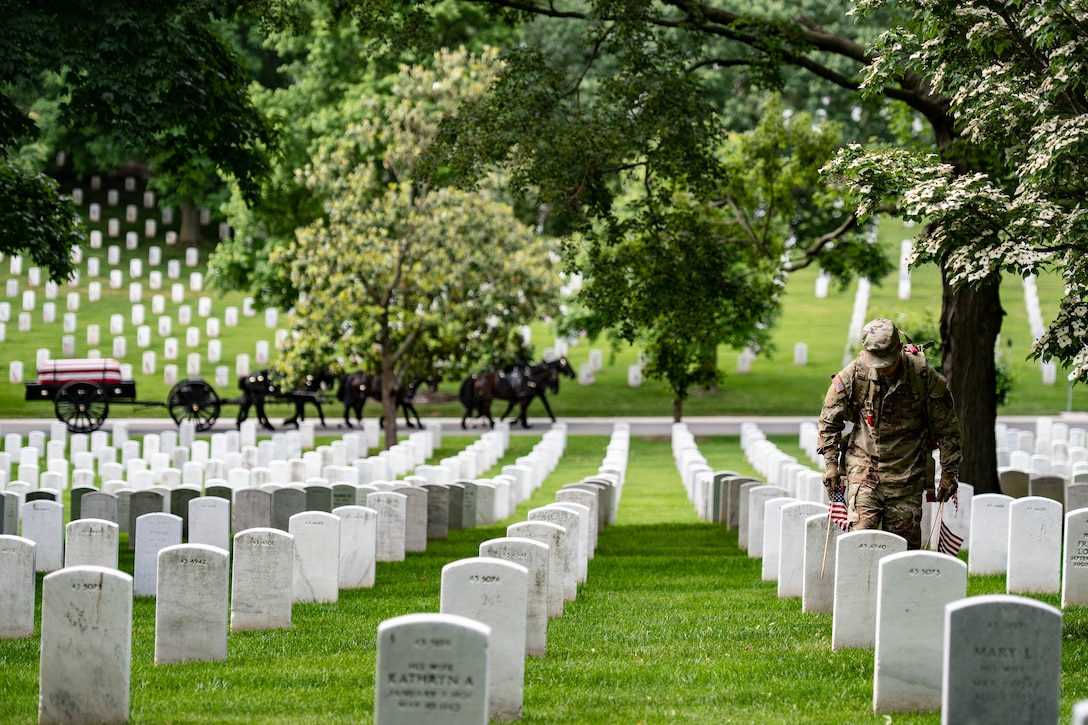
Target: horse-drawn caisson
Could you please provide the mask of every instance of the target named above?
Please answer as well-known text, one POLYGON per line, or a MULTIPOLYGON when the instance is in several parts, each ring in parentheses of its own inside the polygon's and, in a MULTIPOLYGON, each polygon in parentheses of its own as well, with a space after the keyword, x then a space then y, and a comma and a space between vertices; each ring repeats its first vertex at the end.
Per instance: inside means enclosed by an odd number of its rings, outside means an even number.
POLYGON ((221 401, 213 388, 201 378, 188 378, 177 383, 170 391, 165 402, 137 400, 136 381, 122 379, 122 365, 116 360, 107 358, 44 360, 39 366, 36 381, 25 383, 25 399, 29 401, 52 401, 57 419, 66 424, 69 431, 75 433, 88 433, 99 429, 108 416, 111 401, 146 407, 158 406, 166 407, 175 422, 191 421, 199 432, 212 427, 219 415, 221 401))
POLYGON ((218 421, 222 404, 240 405, 238 424, 244 421, 250 406, 256 406, 261 424, 271 428, 264 411, 264 404, 270 400, 286 400, 295 404, 295 416, 283 422, 287 425, 296 424, 301 419, 305 403, 316 405, 324 426, 321 406, 325 390, 330 389, 335 379, 330 376, 308 376, 303 388, 298 390, 284 389, 270 378, 267 370, 241 377, 239 384, 242 397, 222 400, 213 387, 201 377, 190 377, 180 381, 171 388, 165 402, 137 400, 136 381, 122 378, 122 366, 117 360, 108 358, 45 360, 38 367, 36 382, 25 382, 25 399, 29 401, 52 401, 57 419, 66 424, 69 431, 75 433, 88 433, 99 429, 107 418, 111 403, 123 403, 141 407, 165 407, 176 424, 190 421, 199 432, 209 430, 218 421))
MULTIPOLYGON (((29 401, 53 401, 56 416, 72 433, 88 433, 99 429, 108 416, 111 402, 144 407, 165 407, 176 424, 190 421, 199 432, 209 430, 217 422, 223 404, 239 405, 236 425, 240 426, 253 408, 260 424, 268 430, 274 428, 266 415, 265 404, 275 401, 286 401, 294 404, 294 415, 284 421, 283 425, 297 425, 303 418, 306 404, 315 405, 323 427, 325 423, 322 406, 339 378, 327 367, 306 376, 298 388, 288 387, 267 369, 240 376, 237 383, 242 397, 222 400, 213 387, 201 377, 188 377, 172 387, 165 402, 137 400, 136 381, 122 378, 122 366, 117 360, 108 358, 45 360, 38 367, 37 381, 25 383, 25 399, 29 401)), ((574 371, 564 357, 532 365, 522 364, 503 370, 478 373, 466 379, 460 387, 460 398, 465 407, 462 428, 475 413, 494 425, 490 404, 496 399, 509 402, 504 418, 519 404, 518 423, 529 428, 526 411, 532 400, 539 398, 554 423, 555 419, 545 393, 558 393, 560 376, 574 377, 574 371)), ((363 404, 367 398, 381 400, 380 378, 362 373, 343 376, 337 396, 345 405, 344 419, 347 427, 351 427, 350 412, 361 422, 363 404)), ((403 409, 408 427, 414 427, 409 415, 414 414, 417 426, 423 426, 412 403, 416 390, 425 382, 433 392, 437 387, 437 381, 420 377, 408 385, 399 385, 394 388, 397 405, 403 409)))

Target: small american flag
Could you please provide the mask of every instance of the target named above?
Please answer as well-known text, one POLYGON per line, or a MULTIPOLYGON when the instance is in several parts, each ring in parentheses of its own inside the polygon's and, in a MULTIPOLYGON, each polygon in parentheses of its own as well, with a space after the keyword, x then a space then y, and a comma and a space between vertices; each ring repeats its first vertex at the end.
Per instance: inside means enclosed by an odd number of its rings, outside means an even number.
POLYGON ((847 508, 842 488, 832 491, 830 498, 829 517, 833 521, 838 525, 841 530, 848 531, 849 525, 847 508))
POLYGON ((952 531, 942 520, 940 527, 937 550, 938 552, 948 554, 952 556, 957 556, 964 540, 952 531))

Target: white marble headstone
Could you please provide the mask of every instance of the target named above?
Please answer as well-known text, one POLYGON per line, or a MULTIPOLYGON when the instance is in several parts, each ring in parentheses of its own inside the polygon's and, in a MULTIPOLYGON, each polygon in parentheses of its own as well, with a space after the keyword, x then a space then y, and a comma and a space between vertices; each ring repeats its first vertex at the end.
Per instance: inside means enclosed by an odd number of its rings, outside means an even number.
POLYGON ((490 718, 494 720, 516 720, 521 718, 523 705, 528 595, 528 570, 523 566, 499 559, 477 557, 455 561, 442 567, 440 613, 460 615, 481 622, 491 628, 490 648, 491 652, 489 707, 490 718))
POLYGON ((54 501, 37 500, 23 503, 20 509, 22 524, 22 536, 36 543, 35 564, 37 571, 54 571, 63 567, 64 544, 64 513, 63 504, 54 501))
POLYGON ((231 596, 230 631, 284 628, 290 628, 293 597, 293 577, 294 543, 291 534, 274 528, 253 528, 238 532, 234 538, 231 596))
POLYGON ((409 614, 380 622, 377 632, 377 667, 374 718, 375 725, 486 725, 489 720, 489 684, 491 627, 473 619, 451 614, 409 614))
POLYGON ((154 596, 156 592, 159 550, 182 543, 182 518, 173 514, 159 512, 140 515, 135 520, 134 596, 154 596))
POLYGON ((782 541, 781 532, 782 511, 785 506, 798 501, 795 497, 789 496, 770 498, 764 502, 764 520, 761 568, 761 577, 763 581, 777 581, 779 574, 780 554, 782 541))
POLYGON ((188 543, 212 546, 229 551, 231 542, 231 501, 217 496, 198 496, 188 501, 188 543))
POLYGON ((794 501, 782 506, 780 517, 778 551, 778 598, 802 597, 804 592, 806 529, 806 520, 812 516, 819 515, 827 516, 827 505, 804 501, 794 501))
POLYGON ((118 569, 119 553, 119 526, 111 521, 93 518, 83 518, 67 523, 65 541, 65 567, 90 565, 114 569, 118 569))
POLYGON ((4 586, 0 587, 0 639, 21 638, 33 636, 34 630, 36 581, 34 560, 36 544, 29 539, 14 535, 2 534, 0 538, 0 581, 4 582, 4 586))
POLYGON ((190 543, 171 546, 160 550, 158 556, 158 575, 156 599, 155 644, 155 665, 191 661, 221 661, 227 658, 229 552, 218 547, 190 543))
POLYGON ((1003 494, 981 494, 973 497, 968 562, 969 573, 979 575, 1004 574, 1008 563, 1009 523, 1009 505, 1015 500, 1011 497, 1003 494))
POLYGON ((574 601, 577 596, 577 585, 581 566, 580 562, 582 554, 580 543, 579 518, 572 512, 545 507, 530 510, 527 515, 530 522, 535 521, 543 521, 556 524, 564 529, 564 534, 560 536, 559 551, 563 558, 563 574, 562 578, 564 597, 565 601, 574 601))
POLYGON ((503 559, 525 567, 528 571, 528 593, 526 639, 526 651, 530 656, 544 657, 546 653, 548 612, 549 572, 549 547, 541 542, 519 537, 504 537, 481 542, 479 549, 480 556, 503 559))
POLYGON ((297 602, 338 602, 339 585, 338 581, 340 536, 340 520, 338 516, 320 511, 306 511, 290 517, 288 530, 294 537, 293 599, 297 602))
POLYGON ((348 505, 335 508, 332 513, 340 518, 340 547, 338 580, 340 589, 370 588, 375 584, 377 536, 377 511, 368 507, 355 505, 348 505))
POLYGON ((834 588, 836 565, 837 538, 845 532, 825 514, 807 517, 805 523, 804 564, 804 575, 802 591, 802 611, 808 613, 822 612, 832 613, 834 609, 834 588))
POLYGON ((548 618, 563 616, 565 595, 564 575, 565 569, 565 556, 563 552, 566 530, 560 525, 544 521, 527 521, 513 524, 507 527, 507 536, 524 538, 539 542, 548 547, 548 579, 549 583, 547 605, 548 618))
POLYGON ((65 723, 128 723, 129 715, 132 650, 132 623, 133 579, 127 574, 103 567, 81 566, 59 570, 43 579, 38 722, 42 724, 65 723))
POLYGON ((1061 605, 1063 609, 1069 606, 1088 606, 1088 507, 1070 511, 1065 516, 1063 566, 1061 580, 1061 605))
POLYGON ((1051 723, 1059 721, 1062 645, 1062 613, 1055 608, 1032 598, 1007 595, 985 595, 965 598, 947 605, 945 612, 945 634, 943 650, 941 723, 1051 723))
POLYGON ((1047 498, 1030 496, 1014 500, 1009 506, 1009 552, 1006 585, 1006 593, 1059 593, 1062 557, 1061 552, 1062 504, 1047 498))
POLYGON ((879 562, 873 705, 875 713, 929 711, 939 710, 941 702, 941 670, 943 659, 945 605, 966 597, 967 569, 965 562, 947 555, 930 551, 907 551, 883 557, 879 562))
POLYGON ((851 647, 862 648, 872 648, 875 642, 878 571, 879 561, 886 556, 906 550, 907 542, 903 537, 879 530, 861 530, 845 533, 838 537, 836 555, 836 569, 832 631, 832 650, 851 647))
MULTIPOLYGON (((758 484, 747 489, 747 498, 746 515, 742 512, 741 518, 747 521, 746 538, 748 556, 752 558, 761 558, 763 554, 765 519, 765 503, 771 499, 789 496, 788 492, 783 488, 767 484, 758 484)), ((742 507, 744 504, 744 489, 742 485, 742 507)))
POLYGON ((380 491, 366 495, 366 506, 378 512, 377 529, 377 548, 376 557, 377 561, 403 561, 405 557, 405 537, 407 497, 403 494, 391 491, 380 491))

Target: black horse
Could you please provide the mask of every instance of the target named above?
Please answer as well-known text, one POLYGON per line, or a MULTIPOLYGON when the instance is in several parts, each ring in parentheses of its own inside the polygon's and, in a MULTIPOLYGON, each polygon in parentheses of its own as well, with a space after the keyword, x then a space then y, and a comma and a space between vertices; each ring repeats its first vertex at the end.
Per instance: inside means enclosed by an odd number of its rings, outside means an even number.
POLYGON ((270 369, 264 369, 239 377, 238 386, 242 393, 236 425, 239 426, 247 419, 251 406, 256 412, 257 419, 262 427, 270 431, 275 429, 268 418, 265 408, 266 398, 291 400, 295 407, 294 415, 284 421, 284 425, 297 425, 304 417, 306 403, 311 403, 316 407, 323 427, 326 425, 321 404, 323 391, 331 389, 337 380, 329 368, 323 368, 319 373, 309 374, 304 380, 303 387, 297 390, 286 391, 270 369))
POLYGON ((326 423, 323 413, 322 404, 325 392, 334 389, 338 378, 329 367, 325 367, 320 372, 307 374, 302 381, 302 387, 291 391, 289 395, 295 406, 295 414, 290 418, 283 421, 284 426, 293 425, 297 428, 299 422, 305 420, 305 407, 308 402, 316 408, 322 427, 326 427, 326 423))
POLYGON ((279 385, 272 379, 269 368, 247 374, 238 378, 238 386, 242 393, 238 415, 236 419, 236 426, 240 428, 241 424, 247 419, 251 406, 255 409, 258 421, 262 427, 268 430, 274 430, 274 426, 270 422, 265 411, 264 404, 266 398, 278 396, 280 391, 279 385))
MULTIPOLYGON (((362 424, 362 410, 368 398, 380 403, 382 399, 381 377, 358 370, 343 377, 337 396, 344 404, 344 419, 347 427, 353 427, 350 418, 352 412, 354 412, 357 423, 362 424)), ((407 386, 399 385, 395 386, 394 393, 396 404, 403 411, 407 428, 424 427, 414 405, 414 398, 420 386, 425 382, 431 391, 437 390, 437 380, 418 376, 407 386), (415 424, 411 421, 415 417, 415 424)))
POLYGON ((462 419, 462 428, 467 428, 467 419, 475 413, 479 417, 486 417, 490 426, 495 427, 490 411, 492 400, 497 399, 510 401, 500 420, 504 419, 516 405, 520 406, 516 422, 520 422, 523 428, 529 428, 526 411, 530 403, 536 398, 540 398, 550 419, 557 421, 545 396, 548 389, 555 395, 559 390, 559 379, 561 375, 571 378, 576 376, 566 357, 555 360, 529 365, 523 363, 510 366, 501 371, 487 371, 475 374, 463 381, 458 395, 466 411, 462 419))

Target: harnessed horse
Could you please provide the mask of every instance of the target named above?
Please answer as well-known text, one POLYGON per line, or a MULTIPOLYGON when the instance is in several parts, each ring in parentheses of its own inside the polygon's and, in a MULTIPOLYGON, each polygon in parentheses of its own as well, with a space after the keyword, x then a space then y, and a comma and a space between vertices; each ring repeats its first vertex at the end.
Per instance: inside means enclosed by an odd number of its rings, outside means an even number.
MULTIPOLYGON (((353 427, 349 416, 354 412, 357 423, 362 424, 362 411, 367 399, 372 399, 380 403, 382 399, 381 384, 381 377, 360 371, 349 374, 343 378, 337 396, 344 404, 344 421, 349 428, 353 427)), ((413 402, 420 385, 425 382, 432 391, 437 389, 437 382, 430 378, 419 376, 407 386, 396 385, 394 389, 395 404, 400 407, 405 417, 406 426, 410 428, 424 427, 413 402), (410 416, 414 416, 416 421, 414 425, 410 416)))
POLYGON ((236 425, 240 426, 247 418, 251 407, 255 409, 257 418, 262 427, 268 430, 275 430, 265 412, 265 402, 266 398, 289 399, 294 403, 295 411, 292 417, 284 421, 284 425, 297 425, 304 417, 306 402, 316 406, 322 427, 326 426, 321 405, 321 396, 324 391, 332 388, 336 379, 327 366, 317 373, 306 375, 301 389, 285 392, 270 369, 263 369, 238 378, 238 386, 242 393, 236 425))
POLYGON ((239 377, 238 386, 242 393, 239 411, 236 421, 237 428, 248 418, 249 411, 251 407, 255 408, 257 419, 261 426, 269 431, 275 429, 267 417, 264 406, 265 398, 278 395, 280 389, 277 383, 272 380, 269 369, 264 369, 239 377))
POLYGON ((550 419, 557 421, 546 398, 546 391, 550 389, 553 394, 558 394, 560 376, 575 377, 575 372, 565 357, 532 365, 519 364, 500 371, 485 371, 466 378, 462 383, 458 396, 466 410, 462 420, 462 428, 467 428, 467 419, 478 410, 478 417, 486 417, 490 426, 494 428, 494 421, 490 413, 491 403, 494 399, 508 400, 509 405, 499 420, 505 419, 515 405, 521 405, 516 421, 520 421, 523 428, 529 428, 526 411, 533 399, 540 398, 550 419))
POLYGON ((326 427, 326 422, 323 414, 322 401, 324 393, 335 386, 337 379, 336 375, 326 366, 320 372, 307 374, 303 380, 302 387, 293 391, 289 395, 295 406, 295 414, 290 418, 284 420, 283 426, 293 425, 297 428, 299 422, 305 419, 305 409, 306 403, 310 403, 316 408, 322 427, 326 427))

